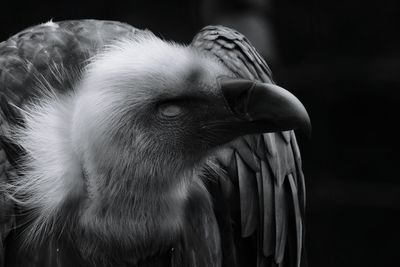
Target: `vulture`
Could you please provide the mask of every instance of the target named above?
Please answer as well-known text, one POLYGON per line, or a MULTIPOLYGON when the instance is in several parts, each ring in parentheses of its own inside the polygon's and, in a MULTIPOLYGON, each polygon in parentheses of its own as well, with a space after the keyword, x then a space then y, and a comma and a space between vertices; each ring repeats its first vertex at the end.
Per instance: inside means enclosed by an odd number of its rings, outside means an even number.
POLYGON ((159 38, 148 30, 141 30, 120 22, 92 20, 72 20, 46 23, 28 28, 0 43, 0 265, 8 267, 142 266, 235 267, 304 267, 307 263, 304 245, 305 225, 305 185, 299 149, 293 129, 310 132, 310 120, 305 108, 295 96, 273 82, 270 68, 246 38, 235 30, 222 26, 207 26, 200 31, 188 46, 159 38))

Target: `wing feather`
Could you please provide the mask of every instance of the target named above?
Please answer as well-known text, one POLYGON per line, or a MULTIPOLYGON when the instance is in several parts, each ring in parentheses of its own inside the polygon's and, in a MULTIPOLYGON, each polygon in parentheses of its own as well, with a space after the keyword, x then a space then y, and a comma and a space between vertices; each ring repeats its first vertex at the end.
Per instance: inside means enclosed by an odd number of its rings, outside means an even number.
MULTIPOLYGON (((284 132, 245 136, 231 142, 216 153, 216 160, 225 172, 228 180, 238 180, 238 183, 231 182, 229 192, 239 195, 239 203, 227 200, 225 204, 232 210, 239 209, 241 217, 233 225, 233 232, 240 231, 242 240, 235 240, 236 253, 242 257, 236 261, 241 264, 236 266, 253 266, 265 267, 280 266, 305 266, 304 240, 305 192, 304 176, 301 169, 301 156, 293 130, 284 132), (243 248, 244 244, 248 245, 250 239, 257 251, 253 254, 243 248), (236 223, 240 225, 239 229, 235 228, 236 223), (242 253, 238 250, 246 251, 247 253, 242 253)), ((207 26, 196 35, 191 45, 211 54, 218 58, 232 73, 238 77, 270 83, 274 83, 270 69, 264 60, 246 38, 237 31, 221 26, 207 26)), ((225 196, 228 200, 227 191, 221 183, 221 190, 225 192, 225 196)), ((229 220, 235 221, 235 217, 230 217, 229 220)), ((218 179, 224 180, 221 175, 218 179)))
POLYGON ((275 242, 274 238, 275 234, 275 211, 274 207, 275 203, 275 194, 274 185, 271 172, 267 162, 261 159, 261 172, 260 174, 263 179, 263 216, 263 225, 264 229, 263 230, 263 253, 265 257, 273 255, 275 250, 275 242))
POLYGON ((257 216, 259 212, 259 205, 257 195, 257 187, 255 173, 251 170, 241 158, 238 153, 235 153, 235 158, 237 163, 240 198, 240 202, 242 233, 242 237, 247 237, 254 233, 258 224, 259 216, 257 216))
POLYGON ((6 196, 5 189, 10 176, 15 176, 15 168, 18 157, 21 152, 18 147, 12 144, 8 138, 10 125, 21 123, 19 112, 14 106, 20 107, 33 96, 37 93, 35 87, 40 83, 55 89, 71 88, 75 78, 79 78, 76 73, 87 64, 87 60, 103 47, 122 37, 132 37, 136 34, 144 32, 127 24, 109 21, 87 20, 77 20, 73 21, 51 22, 28 28, 0 43, 0 266, 3 266, 5 241, 7 236, 7 250, 8 266, 76 266, 68 263, 77 256, 66 257, 65 252, 59 253, 58 246, 51 244, 44 248, 39 247, 29 255, 21 256, 17 245, 19 241, 16 237, 20 228, 15 229, 16 219, 22 218, 15 215, 14 205, 10 198, 6 196), (39 257, 48 261, 38 262, 39 257))
POLYGON ((105 45, 119 38, 133 36, 139 32, 143 32, 127 24, 116 22, 92 20, 73 20, 71 21, 51 22, 31 27, 24 30, 5 41, 0 43, 0 94, 6 96, 8 101, 19 106, 31 96, 34 92, 33 86, 37 81, 38 75, 51 84, 56 82, 52 71, 55 69, 67 71, 72 71, 81 68, 87 63, 87 59, 92 56, 105 45))
POLYGON ((15 175, 15 169, 13 165, 17 152, 15 149, 4 137, 9 130, 10 122, 7 118, 9 117, 16 118, 13 116, 13 111, 9 105, 5 101, 4 97, 0 96, 0 266, 3 266, 5 257, 4 253, 5 245, 5 240, 11 230, 15 227, 14 204, 7 195, 7 185, 10 180, 10 176, 15 175))
POLYGON ((288 176, 288 180, 289 182, 292 195, 293 204, 295 221, 296 229, 296 246, 297 244, 296 251, 296 266, 298 267, 300 266, 300 262, 301 252, 302 246, 303 224, 301 220, 301 212, 300 205, 299 201, 296 201, 299 199, 298 194, 297 186, 293 176, 294 175, 290 174, 288 176))
POLYGON ((281 186, 275 182, 274 186, 275 192, 275 216, 276 224, 275 222, 276 230, 276 238, 275 259, 276 263, 281 263, 284 257, 286 241, 288 229, 288 219, 287 198, 287 194, 285 186, 281 186))

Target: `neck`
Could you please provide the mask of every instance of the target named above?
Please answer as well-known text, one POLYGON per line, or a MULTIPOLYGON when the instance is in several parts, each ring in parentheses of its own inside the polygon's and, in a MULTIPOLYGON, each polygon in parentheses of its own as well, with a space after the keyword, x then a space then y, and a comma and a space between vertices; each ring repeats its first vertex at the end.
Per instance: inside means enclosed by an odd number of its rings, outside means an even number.
POLYGON ((117 127, 109 127, 104 131, 100 131, 97 126, 105 125, 100 123, 94 127, 78 124, 74 129, 74 118, 70 111, 74 109, 77 95, 44 99, 41 105, 33 106, 27 113, 25 118, 26 126, 17 131, 16 142, 28 152, 24 159, 26 167, 23 177, 18 177, 13 186, 20 195, 18 201, 34 212, 30 214, 36 218, 34 223, 30 224, 32 236, 27 238, 28 242, 35 244, 34 240, 40 233, 50 238, 59 237, 58 231, 62 231, 72 237, 74 244, 87 260, 94 260, 101 255, 103 262, 119 262, 124 258, 130 258, 133 262, 159 254, 170 249, 180 237, 184 218, 184 209, 189 188, 197 175, 196 168, 179 165, 188 160, 178 160, 175 154, 162 155, 158 146, 152 146, 152 150, 141 149, 141 153, 133 154, 132 148, 136 148, 135 144, 145 144, 149 140, 140 140, 141 136, 121 135, 129 138, 110 138, 109 129, 121 129, 117 127), (56 231, 48 232, 49 224, 53 225, 56 231), (177 160, 166 162, 173 157, 177 160))
MULTIPOLYGON (((123 258, 126 252, 130 251, 130 258, 134 254, 137 260, 154 256, 167 251, 178 241, 183 226, 184 210, 188 188, 195 174, 190 172, 173 177, 152 176, 146 172, 137 171, 139 167, 130 172, 120 172, 121 168, 115 168, 115 171, 108 171, 102 178, 98 172, 95 181, 91 181, 88 175, 88 195, 79 224, 86 241, 84 246, 94 246, 90 251, 97 255, 97 251, 113 245, 121 248, 121 253, 118 257, 123 258), (138 176, 138 173, 147 173, 147 175, 138 176), (105 181, 99 184, 98 181, 105 181)), ((153 175, 158 174, 154 170, 153 175)))
POLYGON ((42 106, 33 106, 27 113, 25 127, 17 130, 15 141, 28 152, 23 158, 26 169, 22 177, 18 177, 12 186, 16 191, 12 193, 19 203, 34 211, 31 215, 37 218, 30 225, 29 235, 25 241, 33 245, 42 234, 48 237, 59 236, 54 233, 58 230, 68 232, 77 239, 77 246, 81 246, 82 254, 95 257, 97 251, 101 250, 104 255, 108 254, 107 248, 114 245, 125 252, 130 251, 129 255, 148 256, 169 248, 178 237, 182 226, 183 208, 185 204, 186 192, 194 173, 164 173, 160 170, 172 169, 179 170, 181 166, 162 166, 153 162, 145 162, 143 157, 138 157, 137 164, 117 160, 117 158, 132 159, 132 154, 121 156, 122 151, 92 151, 88 154, 112 157, 96 166, 86 163, 95 161, 88 161, 75 149, 71 148, 71 111, 74 101, 74 95, 58 99, 47 99, 42 106), (56 229, 49 233, 49 225, 56 229), (85 169, 82 173, 82 165, 85 169), (87 170, 87 176, 83 175, 87 170))

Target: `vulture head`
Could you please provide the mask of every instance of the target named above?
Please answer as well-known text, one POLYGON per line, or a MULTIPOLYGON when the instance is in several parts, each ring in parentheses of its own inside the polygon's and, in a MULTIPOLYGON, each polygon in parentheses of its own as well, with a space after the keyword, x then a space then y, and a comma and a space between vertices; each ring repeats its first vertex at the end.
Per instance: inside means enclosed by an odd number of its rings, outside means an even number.
POLYGON ((89 235, 100 236, 102 240, 124 242, 151 242, 151 235, 163 240, 168 240, 181 228, 182 207, 190 189, 190 184, 202 171, 201 165, 218 146, 246 134, 287 130, 309 125, 309 118, 302 104, 289 92, 275 85, 237 79, 227 68, 215 58, 193 47, 166 42, 150 34, 118 42, 96 55, 84 69, 81 77, 71 90, 64 94, 50 93, 24 110, 25 126, 16 130, 16 140, 27 152, 23 158, 25 175, 15 182, 15 195, 21 203, 31 208, 34 223, 29 232, 33 239, 43 232, 75 225, 89 235))

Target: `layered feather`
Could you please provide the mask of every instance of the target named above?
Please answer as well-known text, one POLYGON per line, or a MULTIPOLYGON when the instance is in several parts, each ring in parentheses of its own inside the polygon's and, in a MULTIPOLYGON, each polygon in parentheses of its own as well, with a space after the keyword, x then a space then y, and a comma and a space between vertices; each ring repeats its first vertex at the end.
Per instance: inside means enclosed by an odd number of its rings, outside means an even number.
MULTIPOLYGON (((230 218, 241 225, 240 229, 240 233, 243 238, 253 238, 256 250, 257 267, 278 266, 305 266, 304 261, 305 255, 303 246, 304 242, 305 192, 304 178, 301 168, 300 153, 293 130, 280 133, 272 133, 242 137, 229 144, 230 149, 223 149, 215 158, 226 171, 230 181, 228 185, 221 184, 220 192, 226 192, 225 186, 230 189, 226 201, 234 194, 239 199, 237 203, 228 204, 231 210, 240 210, 240 217, 239 221, 229 214, 230 218), (287 245, 294 243, 294 247, 287 245)), ((192 45, 214 55, 238 77, 269 83, 274 83, 271 71, 267 64, 250 43, 241 33, 223 26, 206 26, 193 38, 192 45)), ((241 247, 245 241, 237 239, 232 246, 241 247)), ((248 264, 250 255, 244 255, 242 261, 248 264)))

